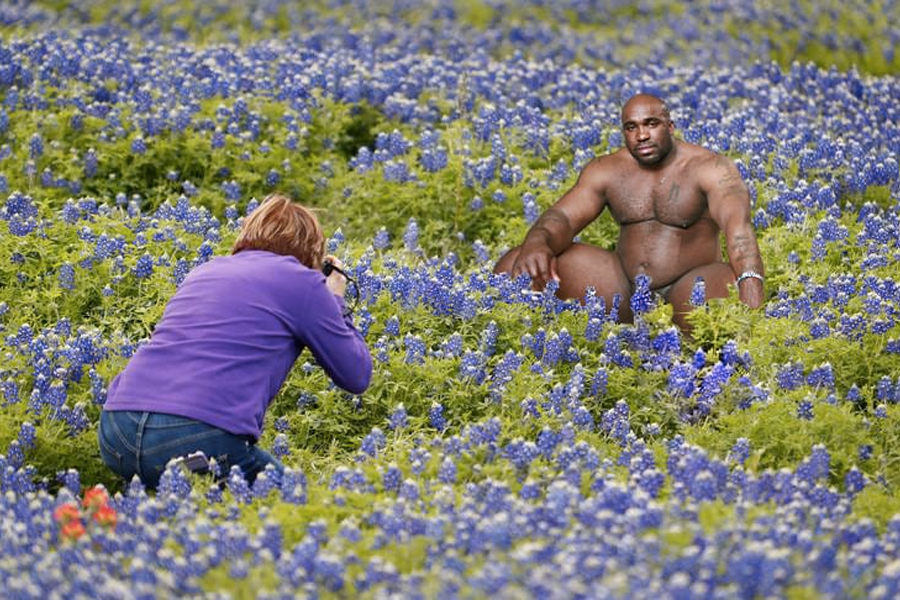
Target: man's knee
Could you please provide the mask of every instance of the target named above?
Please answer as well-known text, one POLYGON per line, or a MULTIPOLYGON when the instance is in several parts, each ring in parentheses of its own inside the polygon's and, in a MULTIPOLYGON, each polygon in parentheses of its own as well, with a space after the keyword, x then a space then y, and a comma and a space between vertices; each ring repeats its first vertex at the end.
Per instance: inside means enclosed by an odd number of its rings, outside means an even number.
POLYGON ((598 296, 604 297, 609 304, 615 295, 621 296, 623 303, 627 304, 631 292, 630 284, 617 254, 604 249, 583 244, 575 244, 558 257, 557 271, 560 277, 560 297, 583 298, 588 287, 592 287, 598 296))
POLYGON ((495 274, 504 273, 510 273, 517 257, 519 252, 519 247, 515 247, 507 252, 498 259, 494 266, 493 271, 495 274))

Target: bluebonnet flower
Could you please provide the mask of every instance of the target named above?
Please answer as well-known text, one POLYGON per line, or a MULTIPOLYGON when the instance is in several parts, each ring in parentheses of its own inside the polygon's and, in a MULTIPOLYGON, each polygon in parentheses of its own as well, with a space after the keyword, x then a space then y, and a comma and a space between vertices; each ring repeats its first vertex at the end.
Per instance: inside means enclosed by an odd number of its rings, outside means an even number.
POLYGON ((95 176, 97 172, 99 160, 95 149, 91 147, 86 151, 84 159, 83 171, 84 177, 89 179, 95 176))
POLYGON ((373 239, 373 247, 377 250, 382 250, 387 249, 390 245, 390 237, 387 230, 382 226, 376 233, 373 239))
POLYGON ((811 387, 818 388, 823 388, 833 390, 835 386, 835 379, 832 366, 826 362, 812 369, 807 376, 807 382, 811 387))
POLYGON ((385 323, 384 330, 385 334, 396 337, 400 335, 400 325, 399 318, 395 315, 390 316, 385 323))
POLYGON ((424 364, 425 361, 426 349, 425 343, 419 335, 407 334, 403 339, 404 346, 406 350, 405 362, 408 364, 424 364))
POLYGON ((627 443, 628 437, 631 432, 629 420, 630 409, 627 403, 623 400, 619 400, 614 407, 604 412, 600 426, 603 431, 611 435, 623 448, 627 443))
POLYGON ((385 181, 392 182, 405 183, 414 180, 415 176, 411 172, 409 167, 405 162, 401 161, 387 160, 383 166, 383 176, 385 181))
POLYGON ((281 181, 282 176, 278 170, 274 169, 269 169, 266 174, 265 181, 265 185, 270 188, 277 186, 281 181))
POLYGON ((698 401, 698 408, 702 414, 706 414, 714 397, 721 393, 725 385, 731 377, 735 368, 720 361, 713 365, 709 372, 704 376, 700 384, 700 389, 698 401))
POLYGON ((440 482, 447 484, 452 484, 456 482, 457 478, 457 466, 455 461, 449 456, 445 456, 439 468, 437 477, 440 482))
POLYGON ((64 263, 59 267, 58 280, 59 287, 66 290, 71 290, 75 288, 75 271, 74 266, 69 263, 64 263))
POLYGON ((538 408, 538 404, 536 399, 530 397, 525 399, 520 403, 520 407, 524 417, 532 417, 537 418, 540 416, 540 412, 538 408))
POLYGON ((488 263, 491 259, 490 251, 481 240, 475 240, 472 244, 472 248, 475 255, 476 260, 480 263, 488 263))
POLYGON ((724 364, 732 366, 740 366, 746 368, 750 368, 752 361, 749 352, 739 352, 735 341, 732 339, 726 342, 722 348, 720 355, 721 355, 721 360, 724 364))
POLYGON ((281 496, 281 501, 291 504, 305 504, 307 497, 307 481, 305 473, 301 470, 286 467, 282 475, 280 486, 281 496))
POLYGON ((805 399, 798 403, 797 412, 797 417, 802 420, 812 420, 814 416, 814 407, 812 401, 805 399))
POLYGON ((365 454, 371 457, 377 457, 379 452, 386 444, 386 438, 380 428, 374 427, 362 440, 360 449, 365 454))
POLYGON ((603 330, 604 323, 603 319, 596 317, 590 317, 586 326, 584 334, 586 340, 591 341, 598 341, 603 330))
POLYGON ((387 491, 398 492, 403 479, 403 475, 402 472, 396 464, 391 463, 385 471, 382 477, 382 485, 384 490, 387 491))
POLYGON ((878 400, 889 403, 897 403, 898 399, 897 396, 900 389, 900 383, 896 384, 894 382, 890 376, 885 375, 880 378, 876 385, 875 392, 875 398, 878 400))
POLYGON ((447 167, 449 163, 449 157, 445 148, 428 148, 423 151, 419 158, 419 162, 426 172, 437 172, 447 167))
POLYGON ((678 329, 673 326, 660 333, 652 340, 651 347, 655 353, 668 357, 680 354, 681 348, 681 337, 678 329))
POLYGON ((419 249, 418 245, 419 231, 417 222, 414 218, 410 218, 407 223, 403 238, 405 248, 410 251, 415 251, 419 249))
MULTIPOLYGON (((241 188, 239 183, 233 180, 222 182, 221 189, 227 201, 236 202, 241 199, 241 188)), ((247 214, 249 214, 249 209, 247 214)))
POLYGON ((599 367, 592 379, 590 391, 591 396, 596 397, 605 396, 607 391, 609 373, 605 367, 599 367))
POLYGON ((400 402, 395 408, 389 417, 388 428, 392 430, 398 430, 404 428, 408 422, 407 412, 404 405, 400 402))
POLYGON ((147 150, 147 146, 145 140, 139 136, 134 138, 131 145, 131 151, 137 155, 141 155, 145 154, 147 150))
POLYGON ((299 395, 296 402, 297 408, 302 410, 309 407, 315 407, 318 403, 318 397, 314 393, 303 390, 299 395))
POLYGON ((499 327, 495 321, 491 320, 485 327, 480 336, 479 345, 481 351, 486 356, 492 356, 496 350, 496 345, 499 334, 499 327))
POLYGON ((147 278, 152 275, 154 268, 153 257, 146 253, 139 257, 132 271, 135 276, 140 279, 147 278))
POLYGON ((634 280, 634 290, 631 295, 630 306, 635 315, 639 315, 647 312, 655 306, 656 302, 656 298, 650 290, 650 278, 641 272, 634 280))
POLYGON ((44 145, 42 136, 38 133, 33 133, 29 140, 29 157, 32 159, 37 159, 44 153, 44 145))
POLYGON ((339 227, 329 238, 326 243, 326 248, 328 253, 332 253, 336 252, 341 245, 345 240, 345 236, 339 227))
POLYGON ((500 401, 507 384, 513 379, 513 375, 522 365, 524 361, 524 356, 509 349, 503 356, 492 372, 490 385, 491 397, 494 401, 500 401))
POLYGON ((791 390, 796 389, 801 386, 804 382, 803 366, 801 362, 795 361, 783 365, 776 374, 776 378, 780 387, 786 390, 791 390))
POLYGON ((864 489, 866 482, 866 476, 854 466, 846 472, 844 479, 844 488, 848 495, 854 496, 864 489))
POLYGON ((81 484, 79 472, 75 469, 70 468, 66 470, 58 472, 56 476, 58 481, 74 496, 77 497, 81 494, 81 484))
POLYGON ((444 407, 439 403, 433 402, 429 411, 429 424, 435 429, 439 431, 445 431, 447 424, 444 414, 444 407))
POLYGON ((738 438, 734 443, 734 444, 731 448, 731 457, 737 464, 742 465, 747 462, 747 459, 750 458, 750 441, 746 438, 738 438))
POLYGON ((816 480, 826 478, 829 474, 831 459, 830 454, 824 445, 820 444, 813 445, 811 455, 797 466, 797 478, 814 484, 816 480))
POLYGON ((603 354, 615 365, 624 368, 629 368, 634 366, 633 360, 630 354, 622 348, 622 338, 614 332, 610 332, 607 337, 604 348, 603 354))
POLYGON ((688 398, 692 396, 696 388, 696 378, 697 372, 693 365, 686 363, 679 363, 672 366, 669 372, 668 379, 668 391, 681 397, 688 398))
POLYGON ((484 382, 486 377, 485 358, 483 353, 469 350, 464 353, 460 362, 459 371, 460 377, 466 378, 472 380, 475 385, 479 385, 484 382))
POLYGON ((810 334, 813 339, 822 339, 831 335, 831 330, 828 321, 821 317, 817 317, 810 322, 810 334))
POLYGON ((272 452, 274 456, 281 459, 291 454, 290 444, 288 436, 283 433, 278 433, 275 437, 272 447, 272 452))
POLYGON ((17 438, 21 446, 24 450, 28 450, 34 448, 36 437, 36 430, 34 425, 30 421, 26 421, 21 424, 17 438))
POLYGON ((695 279, 689 299, 690 304, 696 307, 703 306, 706 302, 706 287, 704 279, 698 276, 695 279))
POLYGON ((287 433, 290 429, 290 421, 284 416, 279 416, 274 420, 273 425, 273 429, 279 433, 287 433))

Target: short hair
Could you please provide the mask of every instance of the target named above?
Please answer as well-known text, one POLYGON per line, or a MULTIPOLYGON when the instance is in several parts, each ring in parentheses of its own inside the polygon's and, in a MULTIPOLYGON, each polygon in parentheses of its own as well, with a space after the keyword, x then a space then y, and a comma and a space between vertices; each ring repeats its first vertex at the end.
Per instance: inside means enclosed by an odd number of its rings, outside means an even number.
POLYGON ((311 210, 280 194, 273 194, 266 197, 263 202, 244 219, 241 229, 232 248, 232 255, 244 250, 262 250, 295 257, 304 265, 311 268, 320 268, 324 257, 324 234, 317 218, 311 210))

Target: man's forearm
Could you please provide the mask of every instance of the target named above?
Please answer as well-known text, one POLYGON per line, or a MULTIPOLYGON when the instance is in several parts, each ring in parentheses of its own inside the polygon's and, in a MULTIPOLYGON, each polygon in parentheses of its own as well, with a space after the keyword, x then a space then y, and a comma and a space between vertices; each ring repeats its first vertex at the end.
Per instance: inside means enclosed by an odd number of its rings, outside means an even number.
POLYGON ((523 246, 530 243, 544 243, 557 255, 561 253, 571 245, 574 236, 571 225, 565 214, 555 207, 550 207, 538 218, 526 235, 523 246))
POLYGON ((742 231, 729 237, 727 244, 730 264, 734 273, 738 294, 741 301, 752 308, 759 308, 764 302, 765 291, 763 277, 765 273, 763 263, 757 242, 752 230, 748 231, 742 231))
POLYGON ((755 236, 751 233, 742 233, 733 236, 729 241, 727 246, 729 261, 737 278, 743 273, 751 271, 764 276, 764 266, 755 236))

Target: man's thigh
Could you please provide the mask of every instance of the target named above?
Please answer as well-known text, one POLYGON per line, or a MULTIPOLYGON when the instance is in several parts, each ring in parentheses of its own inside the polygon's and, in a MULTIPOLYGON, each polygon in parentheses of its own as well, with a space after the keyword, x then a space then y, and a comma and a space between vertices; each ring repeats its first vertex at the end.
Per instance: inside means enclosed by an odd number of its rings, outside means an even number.
POLYGON ((672 304, 674 310, 676 323, 683 326, 683 316, 694 308, 690 301, 690 297, 697 279, 701 278, 704 282, 706 299, 715 298, 727 298, 730 294, 730 287, 734 282, 734 275, 730 263, 718 262, 697 267, 689 271, 675 282, 667 296, 667 300, 672 304))
POLYGON ((611 307, 615 295, 621 295, 620 320, 630 321, 632 317, 629 305, 631 290, 631 285, 623 269, 618 255, 608 250, 586 244, 577 243, 558 256, 557 269, 560 279, 560 287, 557 295, 562 298, 583 298, 588 285, 593 287, 597 295, 605 299, 607 307, 611 307))

